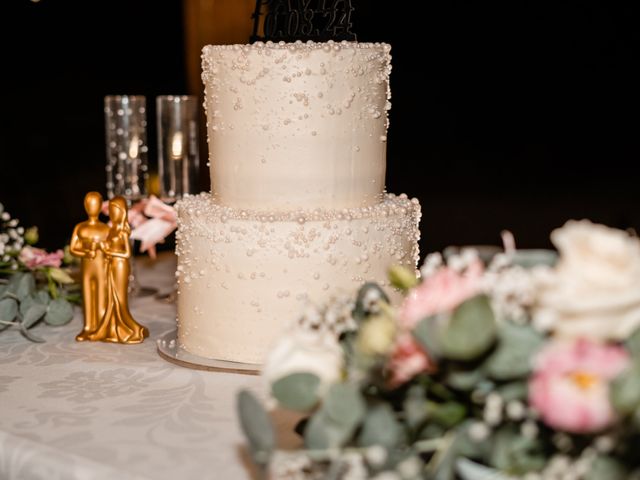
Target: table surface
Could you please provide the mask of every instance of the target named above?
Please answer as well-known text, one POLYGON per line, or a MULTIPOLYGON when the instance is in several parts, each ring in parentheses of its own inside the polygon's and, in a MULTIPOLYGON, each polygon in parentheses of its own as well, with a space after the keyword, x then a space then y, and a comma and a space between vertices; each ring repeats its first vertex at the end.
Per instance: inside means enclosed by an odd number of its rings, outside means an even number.
MULTIPOLYGON (((171 364, 158 356, 155 339, 175 327, 175 304, 148 297, 132 299, 131 309, 135 318, 150 329, 151 337, 140 345, 120 345, 97 342, 80 343, 73 340, 83 324, 79 310, 71 323, 62 327, 37 326, 33 332, 47 340, 38 345, 25 340, 17 330, 0 333, 0 479, 201 479, 205 478, 238 479, 252 478, 242 446, 244 442, 235 414, 235 396, 239 389, 248 388, 259 394, 264 391, 261 378, 256 376, 193 370, 171 364)), ((170 291, 174 282, 175 256, 167 254, 153 262, 147 259, 137 260, 140 283, 170 291)))

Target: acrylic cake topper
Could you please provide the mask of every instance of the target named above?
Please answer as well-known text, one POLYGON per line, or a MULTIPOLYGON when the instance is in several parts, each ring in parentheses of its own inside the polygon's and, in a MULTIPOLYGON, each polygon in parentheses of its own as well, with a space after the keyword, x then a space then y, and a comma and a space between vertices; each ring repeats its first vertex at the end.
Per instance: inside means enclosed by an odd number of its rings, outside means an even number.
POLYGON ((256 9, 252 16, 254 24, 251 42, 262 41, 270 41, 277 42, 281 41, 292 42, 298 40, 326 41, 330 40, 339 41, 357 41, 356 35, 351 30, 352 26, 351 17, 353 11, 352 0, 256 0, 256 9))

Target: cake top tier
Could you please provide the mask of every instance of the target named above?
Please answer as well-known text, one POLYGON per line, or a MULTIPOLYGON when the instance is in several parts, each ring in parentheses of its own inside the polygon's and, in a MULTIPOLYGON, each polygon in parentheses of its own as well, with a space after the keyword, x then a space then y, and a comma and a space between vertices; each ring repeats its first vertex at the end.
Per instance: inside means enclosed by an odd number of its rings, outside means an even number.
POLYGON ((235 207, 255 209, 342 208, 371 205, 378 202, 385 187, 387 112, 390 108, 389 74, 390 70, 390 45, 375 43, 331 42, 261 43, 241 45, 206 46, 203 50, 203 79, 205 87, 210 163, 213 193, 220 203, 235 207))

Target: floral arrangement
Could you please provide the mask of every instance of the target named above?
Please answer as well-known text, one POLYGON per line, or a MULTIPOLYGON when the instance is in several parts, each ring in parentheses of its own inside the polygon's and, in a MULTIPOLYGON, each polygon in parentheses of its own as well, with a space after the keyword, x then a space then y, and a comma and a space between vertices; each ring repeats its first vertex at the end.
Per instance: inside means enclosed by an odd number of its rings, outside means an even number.
POLYGON ((34 246, 38 241, 38 227, 25 229, 0 205, 0 332, 13 326, 19 329, 23 336, 34 342, 43 342, 41 338, 32 333, 30 329, 37 324, 43 322, 49 325, 62 325, 68 323, 73 317, 72 303, 79 303, 81 299, 79 287, 70 274, 74 260, 67 248, 50 253, 34 246))
MULTIPOLYGON (((177 227, 177 213, 174 207, 165 203, 153 194, 132 205, 128 212, 128 217, 129 223, 132 229, 131 235, 131 239, 140 241, 140 252, 148 252, 151 258, 156 258, 156 245, 163 242, 177 227)), ((109 201, 104 201, 102 207, 103 214, 108 215, 108 209, 109 201)))
POLYGON ((394 268, 389 272, 392 283, 406 294, 396 309, 381 288, 374 284, 363 285, 355 299, 339 299, 321 308, 308 308, 288 335, 280 339, 268 359, 262 374, 268 383, 271 406, 301 412, 302 419, 295 429, 303 437, 304 449, 286 451, 278 448, 270 414, 249 390, 238 395, 239 416, 254 461, 273 478, 492 480, 605 480, 640 478, 640 459, 635 449, 640 439, 640 239, 627 233, 584 221, 571 221, 550 236, 558 251, 519 251, 508 245, 490 259, 481 259, 478 252, 468 248, 449 255, 429 254, 418 277, 406 269, 394 268))

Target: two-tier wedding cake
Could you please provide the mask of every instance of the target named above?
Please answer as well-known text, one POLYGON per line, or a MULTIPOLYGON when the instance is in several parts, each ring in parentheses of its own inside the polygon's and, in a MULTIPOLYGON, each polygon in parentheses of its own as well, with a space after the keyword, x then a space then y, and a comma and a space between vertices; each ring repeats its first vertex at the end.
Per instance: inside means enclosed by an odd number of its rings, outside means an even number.
POLYGON ((389 74, 391 69, 390 45, 361 43, 256 43, 251 45, 207 46, 202 53, 212 192, 184 198, 178 205, 179 225, 177 240, 179 297, 178 302, 178 344, 194 355, 222 360, 260 364, 276 336, 299 316, 307 302, 322 304, 338 292, 353 293, 364 281, 377 281, 393 293, 386 279, 388 266, 398 263, 415 269, 418 257, 420 207, 417 200, 385 193, 387 112, 390 108, 389 74))

